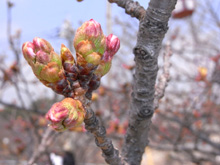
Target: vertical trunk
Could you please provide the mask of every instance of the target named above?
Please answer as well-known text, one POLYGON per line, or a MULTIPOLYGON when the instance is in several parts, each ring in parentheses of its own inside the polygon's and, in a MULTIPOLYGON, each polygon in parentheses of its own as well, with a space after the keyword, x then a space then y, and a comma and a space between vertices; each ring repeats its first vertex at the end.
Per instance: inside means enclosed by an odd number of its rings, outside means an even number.
POLYGON ((141 19, 140 22, 137 43, 134 49, 135 58, 136 66, 134 77, 133 90, 132 96, 131 109, 129 119, 129 125, 125 139, 125 143, 123 149, 123 155, 125 156, 125 160, 130 164, 134 165, 136 164, 140 164, 143 152, 145 148, 149 143, 148 138, 149 130, 151 122, 151 118, 154 112, 154 96, 155 90, 154 90, 157 74, 158 68, 157 61, 163 38, 168 29, 168 21, 175 6, 177 0, 151 0, 144 19, 141 19))

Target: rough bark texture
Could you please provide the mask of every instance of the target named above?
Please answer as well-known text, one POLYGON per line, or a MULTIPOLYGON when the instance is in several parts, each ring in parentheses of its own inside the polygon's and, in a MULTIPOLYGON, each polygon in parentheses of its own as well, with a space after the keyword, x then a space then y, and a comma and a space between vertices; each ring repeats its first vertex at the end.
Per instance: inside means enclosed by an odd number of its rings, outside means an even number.
POLYGON ((87 110, 87 116, 85 120, 84 120, 86 128, 89 131, 94 135, 96 144, 102 151, 103 152, 102 156, 104 157, 106 162, 110 164, 119 165, 123 165, 122 160, 117 149, 115 149, 110 139, 106 137, 106 131, 105 127, 101 126, 99 121, 92 110, 90 108, 88 109, 87 110))
POLYGON ((90 132, 94 135, 96 144, 102 151, 103 154, 102 155, 105 159, 105 160, 108 164, 117 165, 124 165, 125 163, 119 154, 119 151, 116 149, 114 147, 111 140, 110 139, 106 137, 106 130, 104 126, 102 126, 95 114, 93 110, 91 109, 90 104, 91 101, 84 97, 79 97, 78 99, 83 103, 84 107, 86 110, 86 115, 84 121, 86 130, 90 132))
POLYGON ((125 9, 125 12, 132 17, 135 17, 140 20, 140 19, 144 18, 146 12, 144 8, 145 7, 143 7, 137 2, 135 2, 131 0, 107 0, 111 3, 115 3, 119 6, 125 9))
POLYGON ((149 143, 148 138, 149 130, 151 122, 151 118, 154 112, 154 103, 155 83, 158 69, 157 60, 161 46, 162 41, 164 36, 168 29, 168 21, 175 6, 177 0, 151 0, 144 19, 141 19, 140 22, 137 43, 134 49, 135 58, 136 66, 134 77, 133 89, 132 98, 131 109, 129 119, 129 126, 126 134, 124 147, 123 148, 123 154, 127 163, 133 165, 140 164, 143 152, 145 148, 149 143))

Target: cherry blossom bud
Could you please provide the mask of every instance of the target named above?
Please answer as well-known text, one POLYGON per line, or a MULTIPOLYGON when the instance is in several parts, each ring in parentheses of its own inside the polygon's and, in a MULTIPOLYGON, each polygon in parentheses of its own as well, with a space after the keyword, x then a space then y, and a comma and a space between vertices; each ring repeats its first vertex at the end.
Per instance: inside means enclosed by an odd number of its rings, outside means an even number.
POLYGON ((101 61, 98 67, 95 72, 95 74, 99 77, 101 77, 108 73, 111 67, 111 62, 113 57, 120 47, 120 41, 117 36, 116 36, 112 34, 110 34, 106 39, 106 49, 103 56, 101 61))
POLYGON ((61 55, 62 63, 66 63, 75 64, 75 61, 73 56, 70 50, 63 44, 61 46, 61 55))
POLYGON ((39 76, 40 78, 41 79, 48 82, 56 82, 60 80, 62 76, 61 74, 60 76, 60 71, 61 73, 60 69, 61 69, 57 63, 55 62, 51 62, 49 63, 43 67, 41 71, 39 76))
POLYGON ((49 42, 43 39, 36 37, 33 39, 33 43, 29 42, 24 43, 22 47, 23 54, 25 58, 29 64, 32 68, 33 71, 37 78, 41 81, 46 85, 49 83, 53 83, 58 81, 62 79, 64 77, 61 59, 54 51, 52 47, 49 42))
POLYGON ((101 25, 97 22, 95 20, 91 19, 92 20, 87 21, 79 28, 77 30, 74 40, 74 46, 76 50, 77 56, 77 63, 82 66, 82 65, 91 64, 95 66, 99 64, 101 60, 102 56, 104 53, 106 45, 105 42, 106 42, 106 38, 103 33, 101 27, 101 25))
POLYGON ((111 61, 108 62, 107 60, 107 62, 103 61, 101 61, 101 62, 98 66, 94 73, 95 73, 96 76, 100 78, 109 72, 109 71, 111 67, 111 61))
POLYGON ((117 36, 116 36, 112 34, 110 34, 106 39, 106 49, 103 56, 103 60, 106 61, 111 61, 113 57, 120 47, 120 41, 117 36))
POLYGON ((90 63, 94 65, 98 65, 100 63, 101 59, 101 57, 98 53, 94 52, 90 54, 85 57, 85 60, 89 63, 90 63))
POLYGON ((40 50, 45 51, 43 52, 49 53, 54 50, 49 42, 44 39, 37 37, 36 36, 33 40, 33 45, 34 43, 35 48, 37 51, 40 50))
POLYGON ((77 73, 78 75, 75 63, 75 60, 71 52, 66 46, 62 44, 61 47, 61 54, 62 64, 65 71, 65 76, 74 80, 77 79, 77 73))
POLYGON ((30 42, 25 42, 22 47, 22 49, 24 57, 30 65, 34 62, 36 57, 34 44, 30 42))
POLYGON ((84 40, 88 40, 93 42, 96 45, 100 46, 100 42, 101 42, 104 36, 103 31, 102 33, 101 25, 99 23, 92 19, 89 19, 91 20, 85 22, 82 26, 77 29, 76 34, 74 40, 74 46, 76 49, 77 44, 82 41, 84 40))
POLYGON ((79 126, 83 121, 86 113, 83 107, 81 102, 79 100, 75 100, 71 98, 66 98, 60 102, 54 104, 51 108, 46 115, 46 118, 51 122, 50 126, 57 131, 64 131, 64 130, 79 126))
POLYGON ((93 43, 92 42, 87 40, 82 40, 84 41, 79 42, 79 44, 77 44, 76 51, 77 49, 77 53, 79 53, 84 57, 91 53, 95 51, 95 47, 93 43))
POLYGON ((198 70, 198 74, 195 79, 197 81, 205 81, 206 80, 208 71, 207 68, 203 67, 199 67, 198 70))

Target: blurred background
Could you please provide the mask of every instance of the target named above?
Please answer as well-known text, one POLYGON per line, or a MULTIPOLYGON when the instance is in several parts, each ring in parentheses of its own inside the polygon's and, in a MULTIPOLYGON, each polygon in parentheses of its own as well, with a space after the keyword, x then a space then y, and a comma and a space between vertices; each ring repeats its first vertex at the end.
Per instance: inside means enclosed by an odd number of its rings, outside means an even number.
MULTIPOLYGON (((104 78, 100 87, 93 95, 93 108, 102 123, 106 126, 108 135, 120 150, 128 123, 129 103, 135 64, 132 50, 136 43, 138 26, 138 21, 125 13, 123 9, 114 4, 110 4, 106 1, 94 0, 69 0, 63 1, 55 0, 51 1, 35 0, 0 0, 0 131, 0 164, 7 165, 27 164, 27 162, 38 148, 45 134, 48 123, 44 116, 53 104, 63 99, 61 95, 56 94, 39 82, 23 57, 21 51, 22 44, 27 41, 32 41, 34 37, 42 37, 51 43, 57 53, 59 53, 62 42, 74 53, 72 42, 76 29, 84 22, 92 18, 100 23, 105 35, 112 33, 118 36, 121 41, 121 48, 114 58, 111 71, 104 78)), ((172 50, 170 73, 171 78, 166 89, 165 95, 154 115, 152 121, 150 144, 146 149, 142 163, 144 165, 162 164, 167 165, 196 165, 214 165, 220 164, 220 34, 220 0, 179 0, 169 22, 169 29, 164 39, 158 62, 160 67, 158 78, 162 74, 164 54, 170 49, 172 50)), ((105 164, 104 160, 101 155, 101 151, 96 147, 93 136, 85 131, 85 127, 81 126, 70 131, 59 133, 52 132, 48 141, 48 146, 42 156, 37 160, 37 164, 53 164, 54 160, 58 164, 88 164, 105 164)), ((147 8, 149 0, 137 0, 141 5, 147 8)))

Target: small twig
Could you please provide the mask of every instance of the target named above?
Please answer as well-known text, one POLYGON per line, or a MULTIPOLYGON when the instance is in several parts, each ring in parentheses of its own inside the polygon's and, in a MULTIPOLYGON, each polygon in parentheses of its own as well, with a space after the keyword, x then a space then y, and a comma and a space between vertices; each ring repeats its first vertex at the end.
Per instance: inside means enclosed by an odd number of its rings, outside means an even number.
POLYGON ((159 81, 156 87, 154 102, 154 109, 158 108, 159 104, 159 100, 164 96, 165 90, 167 86, 170 79, 170 77, 169 70, 171 65, 170 60, 170 58, 172 54, 171 48, 169 44, 167 44, 165 53, 164 54, 163 61, 164 59, 163 71, 162 75, 159 77, 159 81))
POLYGON ((144 18, 146 11, 138 2, 135 2, 131 0, 107 0, 111 3, 115 3, 119 6, 125 9, 125 12, 132 17, 134 17, 140 20, 144 18))
POLYGON ((20 89, 17 83, 12 80, 12 83, 16 90, 16 92, 17 96, 21 103, 22 108, 25 108, 25 104, 22 96, 21 93, 20 89))
POLYGON ((42 115, 46 114, 43 112, 39 112, 41 111, 36 112, 31 109, 27 109, 16 105, 15 104, 11 104, 0 100, 0 104, 5 106, 8 107, 9 107, 15 110, 19 110, 21 113, 21 111, 27 113, 33 113, 41 115, 42 115))
MULTIPOLYGON (((11 26, 12 19, 11 14, 11 10, 13 6, 13 3, 9 0, 7 2, 7 11, 8 9, 7 14, 7 33, 8 41, 12 50, 15 55, 16 60, 18 67, 20 64, 20 50, 15 47, 15 43, 14 43, 12 34, 11 29, 12 29, 11 26)), ((25 107, 24 101, 23 100, 21 96, 20 89, 17 84, 13 80, 12 82, 16 90, 18 98, 19 99, 21 103, 23 108, 25 107)))
POLYGON ((14 42, 12 38, 11 31, 11 21, 12 23, 11 19, 12 21, 11 16, 11 8, 13 7, 13 3, 8 0, 7 3, 7 7, 8 11, 7 16, 7 31, 8 39, 10 46, 12 50, 15 54, 17 63, 19 64, 20 60, 19 54, 20 56, 20 52, 19 50, 15 48, 14 42))
POLYGON ((212 5, 214 4, 207 1, 206 3, 206 7, 208 7, 208 11, 209 11, 217 26, 220 26, 220 20, 218 16, 218 13, 214 11, 213 6, 212 5))
POLYGON ((23 84, 24 82, 25 88, 25 92, 30 100, 31 100, 31 102, 33 105, 33 109, 35 112, 39 112, 38 107, 36 103, 33 98, 28 86, 28 83, 25 77, 22 72, 20 72, 20 76, 22 80, 23 84))
POLYGON ((4 106, 12 108, 18 110, 23 111, 27 112, 25 111, 29 112, 29 109, 26 109, 22 107, 18 106, 17 105, 8 103, 0 100, 0 104, 4 105, 4 106))
POLYGON ((211 141, 202 130, 198 131, 195 130, 189 123, 185 121, 181 121, 180 119, 176 117, 174 118, 170 117, 160 114, 158 114, 164 118, 164 119, 178 123, 179 125, 183 125, 184 127, 189 129, 192 134, 203 141, 210 145, 214 148, 218 150, 219 152, 220 150, 220 144, 216 143, 211 141))
POLYGON ((28 162, 28 165, 32 165, 41 155, 47 151, 47 147, 53 142, 54 138, 57 133, 54 131, 49 127, 48 127, 43 135, 41 142, 37 149, 36 149, 31 157, 28 162))

